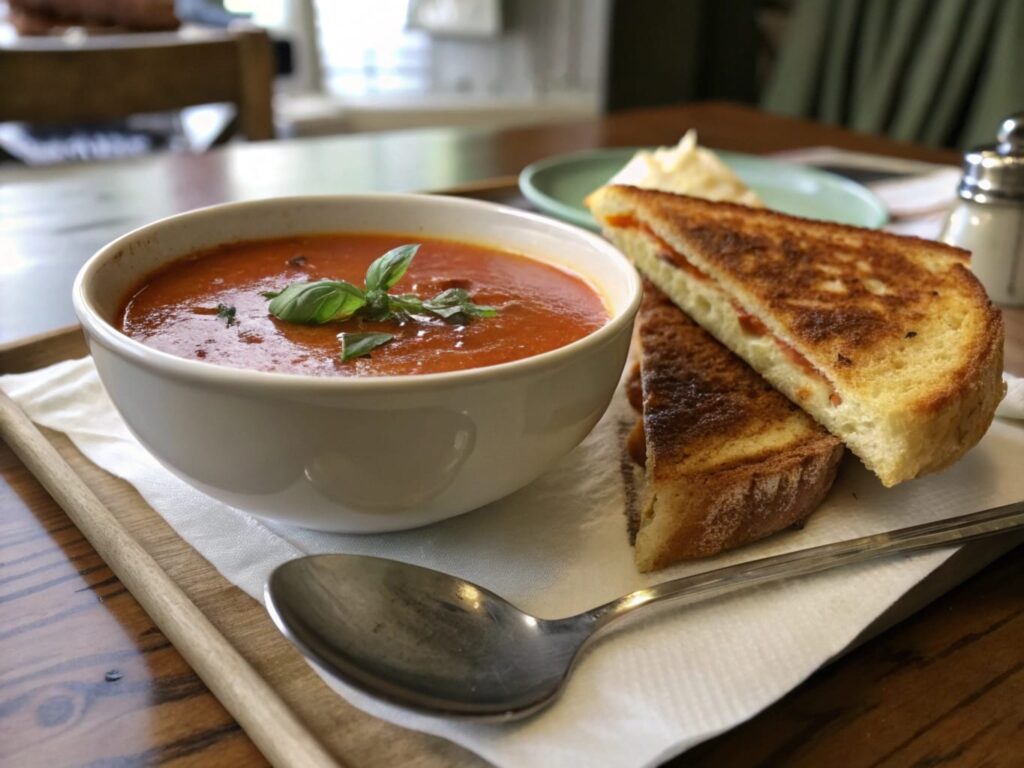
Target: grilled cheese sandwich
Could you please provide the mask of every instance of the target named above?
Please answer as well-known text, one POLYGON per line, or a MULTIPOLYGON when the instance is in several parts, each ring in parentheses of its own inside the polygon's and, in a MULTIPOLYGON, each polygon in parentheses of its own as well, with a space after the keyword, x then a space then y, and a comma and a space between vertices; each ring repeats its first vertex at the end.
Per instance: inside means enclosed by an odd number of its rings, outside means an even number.
POLYGON ((948 466, 981 439, 1006 388, 1001 381, 1003 332, 1001 316, 969 270, 967 252, 933 242, 783 215, 770 211, 623 186, 604 186, 587 200, 609 238, 631 258, 643 274, 720 341, 848 446, 887 487, 948 466))

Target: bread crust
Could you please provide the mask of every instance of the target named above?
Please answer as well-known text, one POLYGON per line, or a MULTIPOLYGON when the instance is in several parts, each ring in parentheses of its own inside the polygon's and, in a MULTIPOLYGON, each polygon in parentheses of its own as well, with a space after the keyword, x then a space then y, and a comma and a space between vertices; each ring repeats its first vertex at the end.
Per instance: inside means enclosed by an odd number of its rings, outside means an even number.
POLYGON ((756 541, 786 528, 802 524, 821 503, 832 486, 843 451, 842 444, 837 441, 787 452, 775 461, 758 466, 739 467, 705 476, 653 496, 649 507, 642 511, 636 538, 635 558, 638 570, 647 572, 660 569, 679 561, 714 555, 756 541), (669 523, 663 526, 651 525, 653 519, 668 519, 669 523))
POLYGON ((762 378, 692 321, 649 282, 638 317, 646 462, 645 501, 636 532, 636 563, 641 572, 657 569, 679 560, 711 555, 758 539, 805 520, 825 496, 832 483, 843 451, 842 444, 767 384, 762 378))
POLYGON ((652 253, 640 267, 678 302, 693 312, 685 282, 708 281, 721 295, 729 321, 694 314, 723 342, 754 365, 773 384, 841 438, 889 486, 949 466, 979 441, 989 426, 1005 388, 1002 382, 1003 319, 969 269, 967 251, 928 241, 648 190, 617 186, 604 188, 588 200, 614 239, 625 241, 626 228, 612 222, 630 219, 648 235, 652 253), (732 327, 745 316, 752 317, 780 346, 785 355, 750 350, 747 337, 732 327), (660 253, 671 248, 670 259, 660 253))

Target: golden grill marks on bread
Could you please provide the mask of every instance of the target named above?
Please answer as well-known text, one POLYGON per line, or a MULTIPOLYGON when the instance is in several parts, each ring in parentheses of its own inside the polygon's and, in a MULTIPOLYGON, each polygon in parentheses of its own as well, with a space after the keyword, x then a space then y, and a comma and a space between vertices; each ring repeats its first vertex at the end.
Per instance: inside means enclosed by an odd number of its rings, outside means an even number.
POLYGON ((635 556, 639 571, 656 570, 679 560, 711 555, 756 540, 803 521, 817 507, 831 486, 843 451, 841 443, 780 394, 694 322, 653 286, 647 283, 638 321, 644 450, 645 477, 642 510, 636 523, 635 556))
POLYGON ((1003 335, 1002 319, 969 269, 967 252, 929 241, 788 216, 769 211, 620 186, 600 188, 587 200, 609 238, 633 259, 638 268, 688 314, 845 443, 887 487, 952 464, 982 438, 1006 389, 1001 380, 1003 335))

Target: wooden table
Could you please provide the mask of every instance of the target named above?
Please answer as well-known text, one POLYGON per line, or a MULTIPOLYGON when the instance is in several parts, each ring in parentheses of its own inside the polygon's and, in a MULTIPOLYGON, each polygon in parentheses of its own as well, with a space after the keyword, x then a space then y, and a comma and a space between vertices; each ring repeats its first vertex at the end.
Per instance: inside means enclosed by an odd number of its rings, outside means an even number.
MULTIPOLYGON (((869 152, 939 162, 956 162, 958 157, 720 103, 621 114, 583 124, 497 131, 436 130, 234 146, 205 156, 166 156, 96 167, 0 172, 0 343, 72 322, 67 292, 77 267, 92 251, 118 234, 158 216, 226 200, 294 193, 448 188, 516 174, 524 164, 553 153, 594 146, 665 144, 695 126, 708 146, 760 153, 823 144, 869 152)), ((0 448, 0 765, 263 765, 263 758, 65 516, 5 446, 0 448)), ((1024 569, 1018 548, 906 621, 836 661, 752 721, 685 754, 678 765, 843 765, 857 766, 1024 765, 1024 569)), ((1007 312, 1007 368, 1024 375, 1024 311, 1007 312)))

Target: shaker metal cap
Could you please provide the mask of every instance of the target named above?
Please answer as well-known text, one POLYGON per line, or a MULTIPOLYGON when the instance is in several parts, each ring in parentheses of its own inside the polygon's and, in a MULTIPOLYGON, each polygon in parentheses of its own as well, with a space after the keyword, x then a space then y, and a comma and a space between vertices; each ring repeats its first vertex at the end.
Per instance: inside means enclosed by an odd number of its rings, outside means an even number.
POLYGON ((964 175, 958 190, 960 197, 980 203, 991 203, 1024 201, 1024 111, 1007 117, 1002 123, 997 134, 997 143, 974 148, 966 153, 964 159, 964 175))

